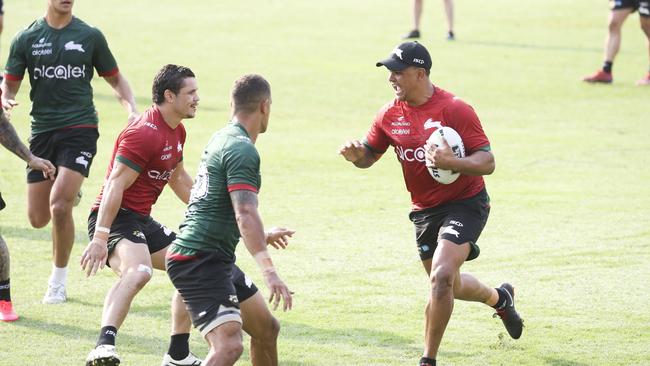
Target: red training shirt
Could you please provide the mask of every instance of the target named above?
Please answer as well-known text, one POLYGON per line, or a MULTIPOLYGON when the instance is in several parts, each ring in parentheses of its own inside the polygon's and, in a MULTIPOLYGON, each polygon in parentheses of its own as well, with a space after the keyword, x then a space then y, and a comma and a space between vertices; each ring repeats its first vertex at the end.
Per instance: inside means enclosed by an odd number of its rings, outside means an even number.
POLYGON ((386 104, 377 114, 364 142, 374 153, 384 154, 389 146, 393 146, 398 159, 402 167, 406 188, 410 192, 414 211, 437 206, 446 202, 469 198, 482 190, 485 185, 482 176, 470 176, 461 174, 455 182, 445 185, 434 180, 428 171, 425 162, 425 151, 424 146, 427 140, 436 129, 446 125, 457 131, 462 138, 467 156, 480 149, 488 147, 490 143, 483 130, 479 119, 472 107, 450 93, 434 86, 434 93, 427 102, 419 106, 411 106, 407 103, 396 99, 386 104))
MULTIPOLYGON (((143 215, 149 215, 154 204, 173 173, 178 163, 182 161, 182 152, 186 137, 186 132, 182 123, 173 129, 165 122, 161 113, 156 105, 144 112, 140 118, 127 126, 120 134, 115 143, 113 153, 107 170, 106 179, 110 176, 115 160, 125 164, 139 173, 139 175, 133 184, 125 190, 120 207, 125 208, 143 215)), ((104 186, 93 205, 92 210, 98 210, 102 197, 104 186)))

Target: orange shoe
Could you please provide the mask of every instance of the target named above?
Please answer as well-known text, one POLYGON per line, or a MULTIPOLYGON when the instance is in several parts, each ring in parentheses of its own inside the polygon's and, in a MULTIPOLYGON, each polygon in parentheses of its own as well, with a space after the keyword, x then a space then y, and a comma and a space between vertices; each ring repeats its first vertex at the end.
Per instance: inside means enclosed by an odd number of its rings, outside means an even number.
POLYGON ((612 83, 613 79, 612 74, 606 72, 602 70, 600 70, 589 76, 583 77, 583 81, 591 83, 612 83))
POLYGON ((641 86, 650 86, 650 71, 645 77, 641 79, 636 82, 636 85, 641 86))
POLYGON ((11 322, 16 320, 19 318, 18 316, 13 309, 12 304, 10 301, 0 301, 0 321, 11 322))

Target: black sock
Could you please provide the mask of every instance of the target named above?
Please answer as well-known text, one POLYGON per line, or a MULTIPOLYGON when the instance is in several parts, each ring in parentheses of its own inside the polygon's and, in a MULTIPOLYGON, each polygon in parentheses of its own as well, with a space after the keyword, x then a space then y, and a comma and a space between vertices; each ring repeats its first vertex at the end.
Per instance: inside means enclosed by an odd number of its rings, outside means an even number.
POLYGON ((182 360, 189 355, 189 339, 190 333, 184 333, 182 334, 176 334, 171 336, 170 345, 168 350, 168 354, 175 360, 182 360))
POLYGON ((429 358, 425 357, 422 357, 420 360, 420 366, 436 366, 436 360, 434 359, 429 358))
POLYGON ((117 334, 117 330, 116 327, 112 326, 106 326, 101 328, 99 337, 96 346, 108 344, 106 345, 115 345, 115 339, 117 334))
POLYGON ((605 61, 603 65, 603 66, 602 70, 607 73, 611 73, 612 71, 613 62, 609 61, 605 61))
POLYGON ((8 277, 8 279, 4 281, 0 281, 0 301, 11 301, 10 292, 10 280, 8 277))
POLYGON ((499 296, 497 303, 492 307, 496 309, 500 309, 502 308, 506 305, 507 301, 507 296, 508 296, 505 290, 501 288, 495 288, 499 296))

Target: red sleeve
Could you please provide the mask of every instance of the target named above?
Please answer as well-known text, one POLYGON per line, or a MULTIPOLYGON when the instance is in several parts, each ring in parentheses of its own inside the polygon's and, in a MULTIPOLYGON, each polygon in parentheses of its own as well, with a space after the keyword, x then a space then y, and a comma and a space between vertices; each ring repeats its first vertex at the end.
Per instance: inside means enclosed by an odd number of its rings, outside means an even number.
POLYGON ((448 125, 458 132, 462 139, 466 152, 468 155, 483 147, 489 146, 490 143, 482 128, 481 123, 473 108, 459 99, 455 99, 443 112, 448 125))
POLYGON ((364 143, 367 147, 371 149, 374 153, 379 154, 384 154, 390 145, 390 141, 383 128, 383 123, 385 115, 389 107, 385 106, 377 114, 365 138, 364 143))
POLYGON ((140 126, 139 128, 129 129, 121 136, 116 153, 116 160, 120 161, 135 170, 141 172, 152 158, 154 152, 161 151, 154 146, 159 143, 155 134, 149 133, 149 127, 145 126, 140 126))

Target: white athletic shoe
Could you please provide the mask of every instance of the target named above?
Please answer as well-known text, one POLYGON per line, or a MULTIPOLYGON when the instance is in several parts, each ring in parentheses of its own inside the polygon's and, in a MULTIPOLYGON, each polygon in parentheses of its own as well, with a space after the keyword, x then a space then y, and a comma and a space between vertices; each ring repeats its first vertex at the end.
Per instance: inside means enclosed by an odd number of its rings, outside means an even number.
POLYGON ((48 283, 48 289, 42 301, 43 304, 58 304, 66 302, 67 297, 66 292, 65 285, 57 283, 48 283))
POLYGON ((86 359, 86 366, 116 366, 120 364, 120 360, 114 345, 99 345, 89 353, 86 359))
POLYGON ((202 360, 199 359, 194 355, 190 352, 186 358, 182 360, 174 360, 169 354, 165 354, 162 361, 161 366, 199 366, 202 364, 202 360))

